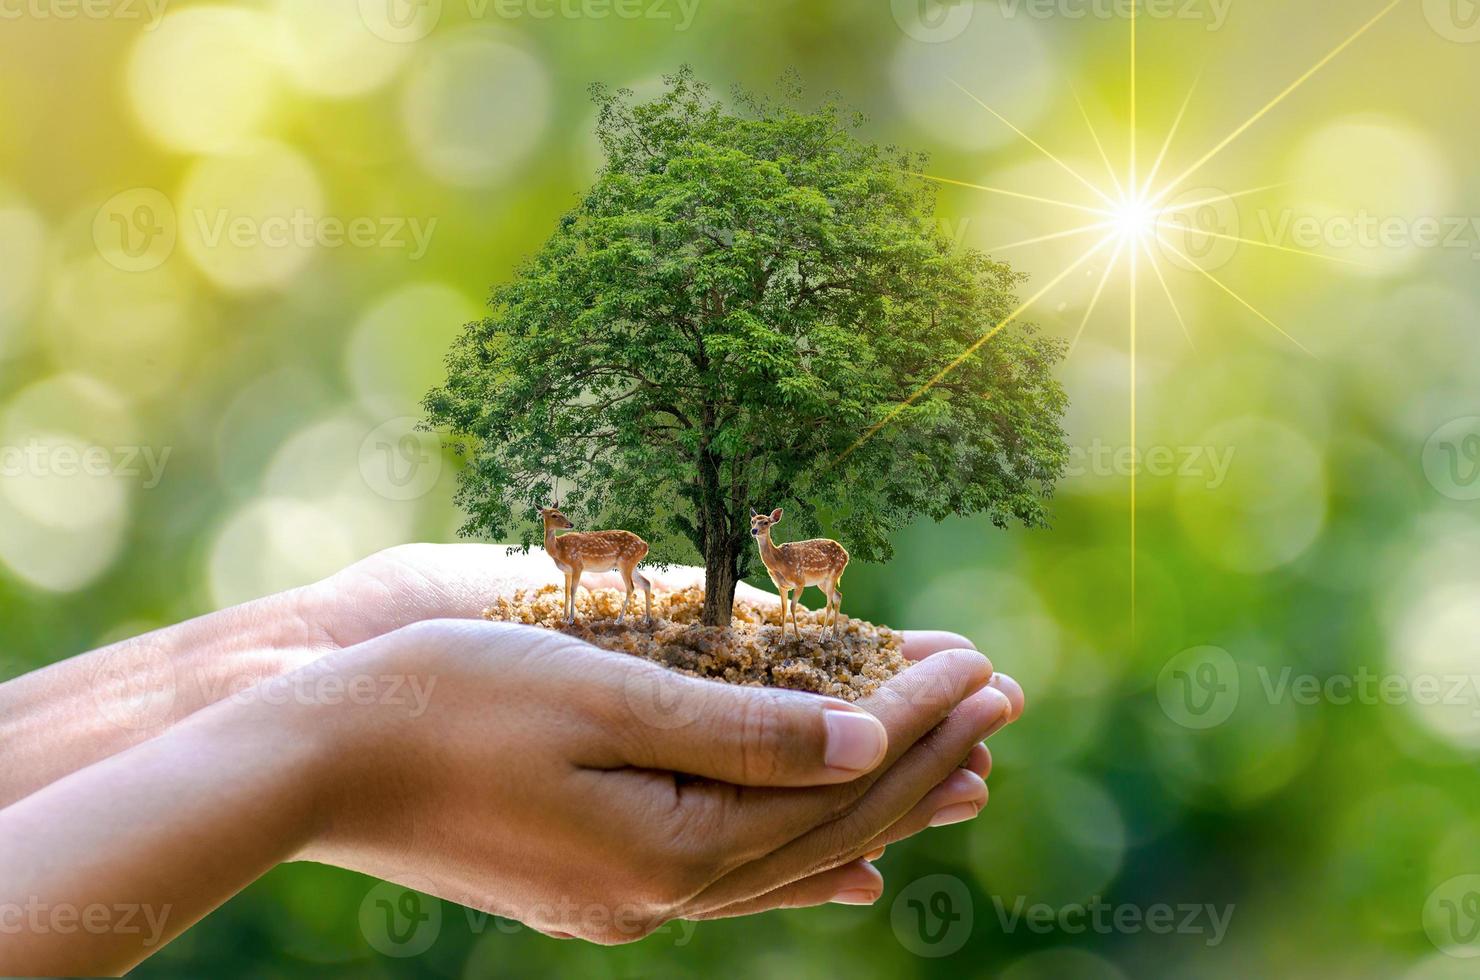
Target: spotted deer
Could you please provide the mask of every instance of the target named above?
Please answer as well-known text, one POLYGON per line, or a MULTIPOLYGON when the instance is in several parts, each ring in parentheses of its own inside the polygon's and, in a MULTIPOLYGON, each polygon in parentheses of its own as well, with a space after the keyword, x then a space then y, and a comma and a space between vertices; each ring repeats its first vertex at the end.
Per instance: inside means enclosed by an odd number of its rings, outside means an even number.
POLYGON ((770 538, 771 528, 782 520, 783 510, 778 508, 768 515, 752 511, 751 532, 758 542, 762 561, 782 599, 783 637, 789 608, 793 630, 799 636, 795 615, 800 596, 806 586, 818 586, 828 599, 823 625, 830 623, 836 637, 842 594, 838 585, 849 559, 848 553, 838 542, 827 539, 812 539, 775 545, 770 538))
POLYGON ((544 548, 565 575, 566 623, 574 623, 575 594, 584 571, 620 571, 625 587, 626 595, 617 623, 623 622, 633 597, 634 583, 645 591, 646 602, 646 623, 652 623, 652 585, 636 568, 650 548, 637 534, 623 530, 612 530, 575 533, 557 536, 555 531, 574 528, 572 522, 556 508, 541 508, 540 513, 544 523, 544 548))

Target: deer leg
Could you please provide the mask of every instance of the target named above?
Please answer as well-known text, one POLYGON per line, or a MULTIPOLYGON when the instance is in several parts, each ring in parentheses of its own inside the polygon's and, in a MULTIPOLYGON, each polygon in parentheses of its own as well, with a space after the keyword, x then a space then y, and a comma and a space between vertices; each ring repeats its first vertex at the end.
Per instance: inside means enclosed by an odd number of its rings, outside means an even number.
POLYGON ((799 639, 799 628, 796 613, 799 602, 800 596, 805 587, 796 588, 792 596, 791 603, 791 621, 794 630, 799 639))
POLYGON ((572 625, 575 621, 575 608, 576 592, 579 587, 582 574, 579 569, 573 569, 567 576, 566 603, 566 622, 572 625))
POLYGON ((631 576, 636 582, 638 587, 642 589, 645 593, 646 605, 646 617, 645 621, 649 626, 652 622, 652 606, 653 602, 652 587, 650 581, 634 567, 631 572, 631 576))
POLYGON ((620 569, 625 588, 625 596, 623 605, 618 617, 617 622, 619 624, 623 623, 627 612, 630 605, 635 588, 631 569, 624 567, 620 569))
POLYGON ((782 632, 784 640, 786 633, 787 614, 789 603, 789 599, 790 589, 782 586, 778 585, 778 590, 780 595, 781 603, 782 632))
POLYGON ((836 637, 840 618, 840 614, 842 595, 836 579, 831 584, 831 602, 833 611, 832 616, 832 628, 833 636, 836 637))

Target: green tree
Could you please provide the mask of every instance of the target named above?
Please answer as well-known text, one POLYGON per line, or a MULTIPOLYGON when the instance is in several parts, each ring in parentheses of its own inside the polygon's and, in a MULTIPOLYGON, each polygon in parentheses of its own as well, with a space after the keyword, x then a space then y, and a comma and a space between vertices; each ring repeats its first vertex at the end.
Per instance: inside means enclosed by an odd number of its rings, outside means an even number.
POLYGON ((626 527, 650 539, 655 562, 701 560, 708 574, 704 622, 729 624, 735 586, 759 561, 749 534, 750 508, 786 507, 785 538, 816 533, 824 517, 857 559, 887 560, 891 529, 914 518, 985 513, 996 525, 1044 523, 1044 504, 1068 456, 1060 423, 1066 396, 1051 374, 1063 345, 1015 325, 974 346, 1013 309, 1020 275, 944 236, 934 216, 933 188, 917 174, 924 159, 860 139, 861 120, 830 104, 806 111, 794 83, 776 101, 739 92, 728 109, 686 68, 667 78, 665 95, 636 105, 630 92, 593 88, 605 163, 591 188, 511 282, 493 290, 488 317, 469 325, 448 357, 448 382, 427 395, 428 425, 446 430, 465 462, 457 501, 470 516, 462 532, 504 537, 521 525, 526 548, 539 536, 528 520, 555 497, 580 528, 626 527))

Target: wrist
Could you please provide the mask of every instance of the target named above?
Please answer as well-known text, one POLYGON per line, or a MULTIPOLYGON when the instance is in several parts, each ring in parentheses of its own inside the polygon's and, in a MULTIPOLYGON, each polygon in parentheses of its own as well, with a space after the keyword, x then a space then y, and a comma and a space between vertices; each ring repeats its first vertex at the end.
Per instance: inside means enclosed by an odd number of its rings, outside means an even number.
POLYGON ((420 797, 415 783, 424 723, 437 678, 429 671, 409 670, 395 642, 376 641, 329 654, 252 690, 250 698, 267 709, 282 707, 298 737, 312 747, 315 786, 313 830, 294 859, 318 861, 373 872, 378 855, 385 859, 414 833, 413 804, 420 797))

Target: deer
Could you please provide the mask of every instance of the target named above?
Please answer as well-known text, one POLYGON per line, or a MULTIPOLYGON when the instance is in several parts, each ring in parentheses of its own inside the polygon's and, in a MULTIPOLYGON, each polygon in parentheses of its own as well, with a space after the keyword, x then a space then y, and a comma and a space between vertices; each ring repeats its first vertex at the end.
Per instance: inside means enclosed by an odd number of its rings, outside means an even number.
POLYGON ((584 571, 620 571, 627 595, 616 623, 622 623, 630 606, 636 585, 644 590, 646 599, 646 624, 651 624, 653 596, 651 582, 635 568, 648 552, 650 545, 639 536, 626 530, 611 530, 575 533, 557 536, 556 531, 573 529, 574 525, 559 509, 552 507, 539 509, 544 528, 544 548, 565 576, 565 604, 567 625, 575 622, 575 595, 584 571))
POLYGON ((781 597, 782 607, 782 635, 785 636, 788 607, 795 635, 800 635, 795 613, 802 591, 809 586, 818 586, 828 599, 823 625, 831 624, 832 634, 836 638, 842 595, 839 584, 850 556, 839 542, 828 539, 812 539, 786 543, 778 546, 770 539, 771 529, 782 520, 783 510, 778 508, 768 514, 762 514, 752 509, 751 532, 759 547, 762 561, 781 597))

